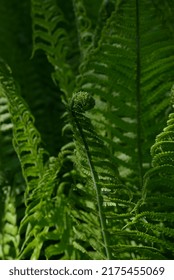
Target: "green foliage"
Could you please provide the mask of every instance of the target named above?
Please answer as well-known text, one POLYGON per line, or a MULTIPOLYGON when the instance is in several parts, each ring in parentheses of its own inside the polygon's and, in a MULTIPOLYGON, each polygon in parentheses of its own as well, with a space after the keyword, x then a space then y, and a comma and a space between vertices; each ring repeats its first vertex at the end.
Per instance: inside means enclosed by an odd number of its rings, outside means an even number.
POLYGON ((9 186, 3 186, 3 189, 1 189, 1 220, 0 227, 1 225, 0 240, 0 259, 14 259, 18 256, 19 252, 19 244, 20 238, 17 225, 16 204, 15 198, 16 200, 16 198, 9 186))
POLYGON ((78 259, 174 259, 174 232, 173 228, 174 216, 174 115, 172 111, 174 106, 173 80, 174 72, 174 40, 173 21, 174 15, 171 0, 164 1, 156 0, 131 1, 119 0, 101 1, 73 0, 69 1, 57 0, 26 0, 21 3, 16 0, 8 2, 3 0, 0 9, 1 14, 0 23, 0 200, 0 259, 78 259))

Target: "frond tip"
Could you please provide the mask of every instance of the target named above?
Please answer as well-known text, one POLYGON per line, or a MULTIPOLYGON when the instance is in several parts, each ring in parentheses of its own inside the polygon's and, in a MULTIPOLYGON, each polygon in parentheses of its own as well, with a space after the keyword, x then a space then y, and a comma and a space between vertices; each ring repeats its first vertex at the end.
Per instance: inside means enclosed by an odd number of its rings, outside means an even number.
POLYGON ((72 99, 71 106, 71 110, 81 112, 81 113, 87 111, 91 109, 95 106, 95 101, 94 99, 89 93, 80 91, 80 92, 74 94, 73 98, 72 99))

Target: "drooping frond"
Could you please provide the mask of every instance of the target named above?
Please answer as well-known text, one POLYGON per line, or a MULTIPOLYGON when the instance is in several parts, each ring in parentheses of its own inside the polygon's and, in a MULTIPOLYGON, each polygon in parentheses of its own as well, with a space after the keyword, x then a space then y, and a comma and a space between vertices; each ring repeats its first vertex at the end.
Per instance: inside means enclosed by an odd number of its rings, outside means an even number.
POLYGON ((26 182, 27 186, 27 192, 28 194, 34 189, 37 184, 38 179, 42 177, 41 176, 43 171, 43 155, 44 151, 41 147, 41 140, 39 132, 36 129, 34 125, 34 119, 22 98, 19 93, 19 89, 15 83, 13 79, 11 71, 4 62, 0 61, 0 88, 5 96, 8 100, 9 111, 13 125, 13 144, 20 161, 24 178, 26 182))
POLYGON ((34 125, 34 119, 20 95, 13 79, 10 69, 1 61, 1 74, 0 78, 2 91, 8 100, 8 105, 13 125, 13 143, 21 164, 23 175, 27 185, 25 197, 26 207, 25 215, 20 224, 20 234, 25 234, 25 238, 18 258, 23 259, 27 258, 34 259, 42 258, 42 254, 45 256, 50 256, 55 254, 54 244, 56 239, 56 245, 57 255, 63 254, 65 258, 69 259, 72 249, 67 249, 71 247, 68 243, 62 243, 62 238, 68 240, 70 233, 65 230, 67 226, 66 211, 66 200, 65 196, 58 187, 59 183, 57 176, 62 166, 61 156, 57 158, 50 158, 48 164, 44 166, 44 162, 43 155, 44 151, 41 147, 41 139, 39 134, 34 125), (60 242, 60 248, 58 252, 58 245, 60 242))

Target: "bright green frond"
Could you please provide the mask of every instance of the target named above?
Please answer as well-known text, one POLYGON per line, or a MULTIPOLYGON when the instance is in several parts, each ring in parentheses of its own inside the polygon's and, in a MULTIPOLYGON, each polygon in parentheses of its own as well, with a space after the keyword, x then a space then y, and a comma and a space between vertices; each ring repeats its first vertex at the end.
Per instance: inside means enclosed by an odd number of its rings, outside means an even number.
POLYGON ((61 156, 57 158, 51 157, 43 175, 38 182, 38 183, 30 198, 30 203, 27 208, 25 216, 21 223, 20 227, 20 231, 23 232, 27 229, 25 238, 25 242, 23 243, 19 258, 22 259, 39 259, 44 253, 42 246, 46 249, 45 242, 49 239, 51 244, 51 234, 53 235, 52 231, 57 235, 57 242, 61 239, 65 226, 64 216, 65 212, 65 204, 63 196, 56 197, 59 182, 56 179, 59 172, 62 166, 62 161, 61 156), (51 228, 55 227, 54 232, 51 228), (55 209, 59 208, 59 212, 55 209))
POLYGON ((174 234, 173 230, 174 212, 174 199, 173 201, 174 193, 174 137, 173 139, 174 131, 174 113, 171 113, 168 118, 167 125, 160 134, 156 137, 155 144, 151 147, 152 163, 152 168, 145 174, 144 179, 143 195, 142 204, 139 210, 141 213, 136 216, 133 222, 136 228, 138 228, 145 233, 153 236, 156 240, 153 246, 159 249, 164 256, 168 257, 169 253, 171 258, 174 254, 173 242, 174 234))
MULTIPOLYGON (((18 230, 17 222, 16 203, 16 199, 14 194, 10 186, 4 185, 2 189, 0 191, 0 259, 3 260, 7 260, 14 259, 18 256, 19 250, 19 246, 20 238, 18 230)), ((1 181, 0 183, 0 187, 2 187, 1 181)))
POLYGON ((20 95, 19 90, 13 79, 11 71, 4 62, 1 61, 0 66, 0 88, 8 101, 8 109, 10 113, 13 126, 13 144, 20 161, 24 178, 26 182, 27 186, 27 191, 26 200, 30 192, 32 192, 36 185, 43 172, 43 157, 44 151, 41 147, 41 140, 39 132, 36 129, 34 125, 34 119, 27 106, 24 101, 20 95))

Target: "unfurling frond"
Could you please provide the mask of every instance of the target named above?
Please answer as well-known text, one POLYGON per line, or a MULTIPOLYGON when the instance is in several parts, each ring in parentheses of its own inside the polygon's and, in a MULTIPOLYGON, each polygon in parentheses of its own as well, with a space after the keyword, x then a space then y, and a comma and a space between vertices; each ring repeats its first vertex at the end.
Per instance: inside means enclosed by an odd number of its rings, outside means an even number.
POLYGON ((72 111, 80 112, 84 112, 89 110, 93 108, 95 105, 95 101, 93 97, 86 92, 80 92, 77 94, 75 94, 72 100, 72 102, 71 107, 72 111))
POLYGON ((77 169, 85 181, 85 185, 77 185, 73 196, 76 206, 76 210, 73 211, 74 219, 76 220, 75 233, 79 241, 75 243, 75 247, 78 248, 87 253, 85 246, 89 246, 93 249, 87 254, 92 258, 93 254, 97 258, 101 258, 108 259, 116 257, 113 249, 112 248, 113 244, 116 243, 122 239, 119 234, 118 229, 124 225, 124 219, 134 205, 131 201, 131 192, 120 182, 116 164, 103 142, 97 135, 91 123, 89 118, 84 115, 85 111, 93 108, 95 103, 91 95, 86 92, 79 92, 74 95, 70 104, 69 110, 70 120, 72 124, 72 128, 74 135, 76 151, 74 160, 77 169), (86 245, 82 246, 81 241, 83 240, 86 245), (115 226, 117 226, 117 230, 115 230, 115 226), (81 223, 78 222, 80 218, 81 223), (77 198, 79 195, 79 201, 77 198))

